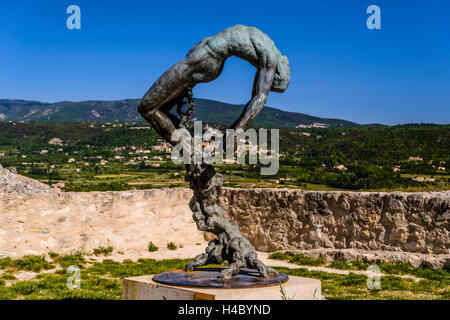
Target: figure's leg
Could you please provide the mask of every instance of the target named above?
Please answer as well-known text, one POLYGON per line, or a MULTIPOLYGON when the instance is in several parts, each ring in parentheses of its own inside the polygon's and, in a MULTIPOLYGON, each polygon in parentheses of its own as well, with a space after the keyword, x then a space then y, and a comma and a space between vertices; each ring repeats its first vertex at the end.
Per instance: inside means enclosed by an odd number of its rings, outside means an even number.
POLYGON ((228 243, 226 251, 227 253, 227 258, 230 264, 229 267, 221 271, 219 278, 223 280, 231 279, 235 275, 239 273, 241 268, 245 267, 245 261, 243 258, 241 244, 241 240, 238 238, 234 238, 228 243))
POLYGON ((191 271, 195 268, 201 266, 209 264, 222 264, 223 262, 221 257, 221 253, 223 246, 215 239, 210 241, 206 249, 206 253, 197 255, 194 260, 188 263, 185 267, 185 271, 191 271))
POLYGON ((189 262, 185 267, 185 271, 193 271, 196 267, 206 265, 206 262, 208 258, 208 254, 204 253, 196 256, 193 261, 189 262))
POLYGON ((185 61, 185 59, 172 67, 161 76, 143 97, 138 107, 138 111, 161 137, 175 146, 179 141, 172 141, 172 134, 178 124, 179 119, 168 112, 173 108, 178 101, 180 96, 189 85, 189 78, 192 71, 185 61))
POLYGON ((250 253, 249 254, 246 259, 247 265, 247 267, 257 269, 260 274, 261 277, 269 277, 269 273, 275 274, 279 274, 278 273, 275 269, 265 266, 265 265, 262 261, 258 259, 256 254, 254 251, 250 253))
POLYGON ((175 128, 179 128, 180 123, 180 119, 176 116, 174 114, 170 113, 171 109, 173 109, 178 102, 178 100, 179 98, 182 99, 181 95, 180 97, 173 100, 171 101, 167 104, 162 106, 160 110, 169 117, 169 118, 172 122, 174 124, 175 128))
POLYGON ((241 261, 238 261, 231 263, 228 268, 225 269, 220 272, 219 277, 222 280, 226 280, 230 279, 235 275, 236 275, 240 272, 240 268, 244 267, 244 266, 241 261))

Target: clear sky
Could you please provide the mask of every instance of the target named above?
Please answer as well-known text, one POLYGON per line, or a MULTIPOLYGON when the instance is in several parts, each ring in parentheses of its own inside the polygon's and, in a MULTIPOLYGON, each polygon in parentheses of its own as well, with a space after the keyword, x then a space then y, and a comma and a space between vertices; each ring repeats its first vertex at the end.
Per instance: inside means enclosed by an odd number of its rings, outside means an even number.
MULTIPOLYGON (((419 122, 450 123, 450 0, 417 1, 413 0, 399 0, 285 1, 281 0, 237 1, 190 1, 82 0, 34 1, 16 0, 0 2, 0 98, 30 99, 51 102, 69 100, 141 98, 155 80, 168 68, 183 58, 189 49, 204 37, 213 35, 232 25, 241 24, 258 27, 271 37, 281 52, 289 57, 292 71, 290 87, 284 94, 271 93, 267 104, 281 109, 325 117, 341 118, 362 123, 380 123, 391 124, 419 122), (81 7, 81 30, 68 30, 66 26, 66 9, 71 3, 81 7), (381 9, 381 30, 370 30, 365 26, 368 15, 365 8, 376 3, 381 9)), ((249 100, 255 69, 246 62, 236 58, 229 58, 221 77, 213 82, 198 85, 193 92, 196 97, 209 98, 231 103, 245 103, 249 100)))

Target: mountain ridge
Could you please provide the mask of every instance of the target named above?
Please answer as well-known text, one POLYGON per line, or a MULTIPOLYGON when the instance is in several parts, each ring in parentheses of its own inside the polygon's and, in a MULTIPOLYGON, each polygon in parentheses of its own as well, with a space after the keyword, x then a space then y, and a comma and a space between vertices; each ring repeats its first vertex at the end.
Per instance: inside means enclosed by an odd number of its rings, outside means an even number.
MULTIPOLYGON (((107 122, 130 121, 144 121, 136 109, 140 99, 102 100, 89 100, 76 102, 72 101, 63 101, 52 103, 31 100, 15 99, 0 99, 0 121, 29 121, 52 122, 107 122)), ((329 118, 323 118, 301 113, 285 111, 269 106, 265 106, 255 120, 253 125, 267 127, 286 127, 290 128, 299 127, 353 127, 360 126, 359 124, 348 120, 329 118)), ((243 109, 244 105, 227 103, 209 99, 195 98, 196 107, 192 118, 201 120, 206 123, 219 123, 230 125, 236 120, 243 109)))

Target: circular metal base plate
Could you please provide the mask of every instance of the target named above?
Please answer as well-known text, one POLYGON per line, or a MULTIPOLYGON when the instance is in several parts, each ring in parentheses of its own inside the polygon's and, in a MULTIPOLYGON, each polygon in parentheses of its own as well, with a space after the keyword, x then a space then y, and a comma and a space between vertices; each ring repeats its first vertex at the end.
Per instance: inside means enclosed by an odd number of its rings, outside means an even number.
POLYGON ((249 269, 241 269, 240 273, 229 280, 219 280, 219 273, 225 268, 198 268, 193 271, 175 270, 156 274, 153 278, 154 281, 160 283, 181 286, 212 288, 249 288, 269 286, 285 282, 288 280, 288 276, 281 273, 277 275, 271 273, 269 278, 261 278, 257 270, 249 269))

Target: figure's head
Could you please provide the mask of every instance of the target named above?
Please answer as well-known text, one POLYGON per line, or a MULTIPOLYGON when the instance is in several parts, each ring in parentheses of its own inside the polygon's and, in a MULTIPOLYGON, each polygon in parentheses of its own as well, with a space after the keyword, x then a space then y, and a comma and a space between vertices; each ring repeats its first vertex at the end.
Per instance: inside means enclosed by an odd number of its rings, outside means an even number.
POLYGON ((287 88, 290 82, 290 68, 288 58, 285 56, 280 56, 280 58, 278 62, 272 86, 271 91, 278 92, 284 92, 287 88))

